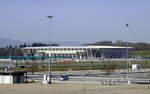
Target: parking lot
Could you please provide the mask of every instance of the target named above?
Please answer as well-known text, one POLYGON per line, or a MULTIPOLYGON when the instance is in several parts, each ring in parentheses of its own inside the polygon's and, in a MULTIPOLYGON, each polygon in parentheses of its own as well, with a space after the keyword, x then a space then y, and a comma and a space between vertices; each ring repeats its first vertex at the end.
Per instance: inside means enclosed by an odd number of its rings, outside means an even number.
MULTIPOLYGON (((120 69, 122 70, 116 69, 118 70, 88 70, 72 71, 73 70, 67 71, 52 71, 52 81, 60 81, 60 76, 66 75, 68 76, 68 80, 67 78, 66 82, 69 81, 73 81, 80 82, 82 83, 83 81, 88 82, 106 82, 110 81, 108 82, 121 83, 127 83, 128 79, 129 80, 132 82, 130 83, 146 84, 150 84, 150 69, 131 70, 129 71, 126 69, 120 69)), ((33 74, 28 73, 28 80, 39 81, 39 82, 43 80, 43 76, 44 74, 48 74, 48 72, 36 72, 33 74)))

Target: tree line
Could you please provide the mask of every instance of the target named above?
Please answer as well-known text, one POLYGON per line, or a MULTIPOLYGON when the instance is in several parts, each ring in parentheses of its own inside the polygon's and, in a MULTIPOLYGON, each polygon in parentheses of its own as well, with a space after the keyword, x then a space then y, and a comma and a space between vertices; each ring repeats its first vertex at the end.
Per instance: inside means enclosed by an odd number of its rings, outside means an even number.
POLYGON ((37 43, 27 44, 26 43, 19 45, 20 48, 25 47, 37 47, 50 46, 59 46, 59 44, 53 44, 55 43, 50 44, 42 43, 37 43))
POLYGON ((35 43, 29 44, 25 43, 23 44, 18 45, 12 46, 14 45, 9 45, 5 47, 1 47, 0 50, 0 56, 23 56, 23 52, 21 48, 26 47, 37 47, 50 46, 59 46, 59 44, 53 44, 39 43, 35 43))

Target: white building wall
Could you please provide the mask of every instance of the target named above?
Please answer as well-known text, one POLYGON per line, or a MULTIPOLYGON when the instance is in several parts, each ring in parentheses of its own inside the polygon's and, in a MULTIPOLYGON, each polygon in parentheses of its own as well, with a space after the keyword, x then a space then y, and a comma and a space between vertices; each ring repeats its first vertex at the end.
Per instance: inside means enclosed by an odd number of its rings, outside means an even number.
POLYGON ((13 84, 13 76, 0 76, 0 84, 13 84))
MULTIPOLYGON (((18 77, 16 76, 10 76, 12 75, 8 76, 2 75, 0 77, 0 84, 10 84, 17 83, 17 79, 18 81, 19 79, 16 78, 18 77)), ((20 83, 24 83, 25 81, 25 77, 23 76, 20 77, 20 83)))

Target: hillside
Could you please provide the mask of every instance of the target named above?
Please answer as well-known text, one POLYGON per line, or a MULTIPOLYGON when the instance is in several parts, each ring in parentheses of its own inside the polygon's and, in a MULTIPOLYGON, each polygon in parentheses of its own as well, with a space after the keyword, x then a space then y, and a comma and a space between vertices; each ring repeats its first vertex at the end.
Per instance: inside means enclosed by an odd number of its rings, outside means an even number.
POLYGON ((145 58, 150 58, 150 50, 140 50, 138 51, 134 51, 132 52, 132 56, 142 58, 140 57, 145 58))
MULTIPOLYGON (((105 46, 127 46, 127 42, 119 41, 114 42, 110 41, 99 41, 99 42, 84 44, 85 45, 92 45, 105 46)), ((131 47, 135 48, 134 49, 134 51, 145 50, 150 50, 150 43, 140 42, 128 42, 128 46, 131 47)))

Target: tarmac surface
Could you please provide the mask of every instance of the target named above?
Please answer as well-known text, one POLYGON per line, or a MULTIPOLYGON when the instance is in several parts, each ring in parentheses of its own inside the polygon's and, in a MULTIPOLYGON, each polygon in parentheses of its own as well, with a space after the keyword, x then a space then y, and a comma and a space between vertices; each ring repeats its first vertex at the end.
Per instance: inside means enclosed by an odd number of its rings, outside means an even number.
MULTIPOLYGON (((68 70, 70 71, 52 71, 52 81, 57 81, 61 80, 58 78, 62 75, 67 75, 69 76, 69 80, 66 80, 66 82, 69 81, 81 82, 82 83, 83 81, 90 82, 110 82, 114 83, 112 82, 121 83, 127 83, 129 81, 132 83, 146 84, 150 84, 150 69, 131 70, 129 71, 126 69, 120 69, 115 70, 86 70, 74 71, 68 70)), ((31 74, 29 72, 28 76, 28 80, 38 81, 42 81, 43 79, 43 75, 45 74, 49 74, 46 72, 42 72, 44 73, 39 72, 35 72, 37 73, 31 74)))

